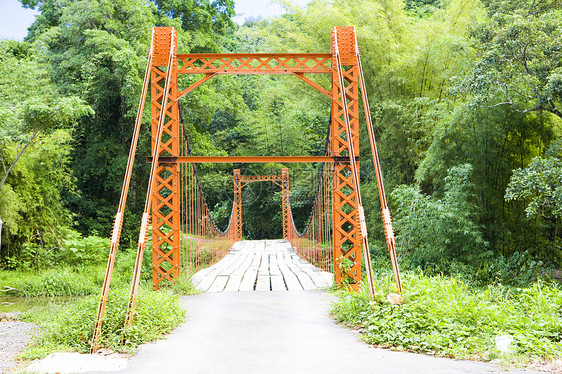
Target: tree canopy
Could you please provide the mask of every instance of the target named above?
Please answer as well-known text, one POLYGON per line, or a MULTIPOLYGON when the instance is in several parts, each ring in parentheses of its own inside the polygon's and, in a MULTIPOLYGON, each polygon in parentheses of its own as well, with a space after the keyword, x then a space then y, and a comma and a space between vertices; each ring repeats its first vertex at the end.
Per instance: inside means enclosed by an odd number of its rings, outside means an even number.
MULTIPOLYGON (((22 246, 41 246, 63 234, 61 229, 47 239, 48 227, 72 227, 85 234, 109 235, 131 138, 152 26, 172 26, 177 29, 180 52, 328 52, 332 26, 355 25, 384 175, 397 225, 398 245, 408 266, 442 272, 471 269, 477 279, 493 278, 522 262, 540 259, 546 266, 561 267, 559 148, 562 119, 562 4, 556 0, 343 0, 339 1, 313 0, 304 8, 285 4, 288 13, 276 18, 251 20, 241 27, 233 24, 234 0, 150 0, 19 0, 25 6, 40 11, 24 42, 0 42, 0 154, 5 165, 12 164, 24 144, 30 143, 0 189, 0 216, 6 222, 0 256, 6 264, 22 246), (39 196, 53 196, 55 203, 48 210, 39 196), (47 179, 60 181, 47 187, 47 179)), ((322 155, 330 113, 329 99, 291 76, 221 76, 203 84, 179 102, 195 155, 322 155)), ((280 191, 257 184, 247 187, 245 234, 249 239, 281 236, 280 191)), ((374 257, 385 254, 375 178, 366 136, 361 134, 361 179, 374 257)), ((124 240, 136 240, 148 169, 143 157, 150 153, 149 121, 145 117, 123 234, 124 240)), ((231 182, 232 165, 202 165, 198 173, 217 222, 226 224, 232 201, 224 187, 231 182)), ((292 168, 291 187, 298 226, 305 223, 314 189, 315 165, 292 168)), ((246 174, 276 174, 282 164, 253 164, 244 166, 246 174)), ((319 84, 329 86, 329 77, 314 77, 319 84)), ((182 76, 180 83, 187 86, 193 77, 182 76)))

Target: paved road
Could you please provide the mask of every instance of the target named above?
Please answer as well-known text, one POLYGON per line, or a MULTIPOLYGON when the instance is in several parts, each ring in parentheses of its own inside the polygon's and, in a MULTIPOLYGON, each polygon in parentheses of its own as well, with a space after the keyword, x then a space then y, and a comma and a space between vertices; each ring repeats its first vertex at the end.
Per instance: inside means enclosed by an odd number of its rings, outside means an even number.
MULTIPOLYGON (((332 373, 336 374, 357 373, 427 374, 487 373, 500 371, 498 367, 488 364, 439 358, 423 355, 371 348, 359 339, 358 334, 340 326, 328 315, 333 296, 323 291, 295 291, 291 292, 264 292, 210 293, 182 298, 188 313, 187 321, 163 341, 143 345, 136 356, 131 358, 126 368, 118 373, 239 373, 243 374, 260 373, 332 373)), ((521 373, 530 371, 512 371, 512 373, 521 373)))

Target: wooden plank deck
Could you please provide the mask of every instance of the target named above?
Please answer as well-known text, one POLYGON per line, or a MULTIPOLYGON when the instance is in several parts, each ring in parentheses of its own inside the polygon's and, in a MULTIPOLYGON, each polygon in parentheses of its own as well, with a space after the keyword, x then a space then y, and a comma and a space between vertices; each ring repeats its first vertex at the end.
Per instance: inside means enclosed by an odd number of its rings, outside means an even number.
POLYGON ((333 281, 333 274, 323 271, 302 259, 293 251, 289 242, 285 240, 260 240, 258 241, 245 241, 237 242, 226 256, 219 262, 196 273, 193 277, 193 283, 199 289, 206 292, 273 291, 280 291, 324 289, 330 286, 333 281))

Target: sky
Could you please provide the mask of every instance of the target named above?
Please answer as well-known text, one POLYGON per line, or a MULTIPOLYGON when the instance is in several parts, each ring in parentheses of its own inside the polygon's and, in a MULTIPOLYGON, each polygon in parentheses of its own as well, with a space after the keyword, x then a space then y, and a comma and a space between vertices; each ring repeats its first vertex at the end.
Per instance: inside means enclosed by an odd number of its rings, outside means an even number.
MULTIPOLYGON (((0 39, 6 39, 23 40, 27 33, 27 29, 33 22, 38 13, 33 10, 23 8, 18 0, 0 0, 0 39)), ((278 16, 284 13, 283 7, 271 1, 265 0, 235 0, 235 7, 237 16, 233 18, 234 22, 240 25, 244 23, 246 19, 252 18, 278 16)), ((311 0, 290 0, 294 5, 305 6, 311 0)))
POLYGON ((27 34, 27 28, 32 24, 35 19, 35 15, 39 14, 35 11, 23 8, 18 0, 0 0, 0 39, 9 39, 22 40, 27 34))

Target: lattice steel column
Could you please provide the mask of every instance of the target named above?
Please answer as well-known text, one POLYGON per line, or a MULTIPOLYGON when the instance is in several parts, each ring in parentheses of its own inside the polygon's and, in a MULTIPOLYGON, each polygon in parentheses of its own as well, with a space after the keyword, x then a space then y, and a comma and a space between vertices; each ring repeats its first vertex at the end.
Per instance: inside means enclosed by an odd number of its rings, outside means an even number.
MULTIPOLYGON (((156 182, 151 198, 152 209, 153 271, 153 287, 157 288, 161 282, 166 280, 170 282, 179 276, 181 264, 180 255, 180 207, 179 184, 179 163, 160 164, 156 170, 156 182)), ((155 27, 153 36, 154 56, 151 71, 151 102, 152 124, 152 149, 154 149, 160 111, 164 95, 168 94, 168 103, 165 112, 164 124, 159 155, 173 157, 179 156, 179 122, 177 66, 177 31, 171 27, 155 27), (168 93, 164 93, 166 74, 161 68, 166 66, 168 61, 172 34, 175 36, 173 46, 174 59, 168 93)))
POLYGON ((234 187, 234 202, 233 200, 234 207, 233 211, 234 217, 232 222, 236 225, 235 236, 236 234, 235 241, 242 240, 242 193, 241 176, 240 169, 234 169, 233 173, 234 187))
MULTIPOLYGON (((337 285, 347 281, 353 289, 358 290, 361 279, 361 239, 358 218, 356 191, 354 186, 350 165, 341 163, 335 163, 332 184, 332 206, 334 265, 337 285), (343 274, 340 265, 341 256, 352 261, 351 267, 343 274)), ((355 53, 355 32, 354 27, 337 27, 337 37, 332 30, 331 38, 332 48, 332 152, 333 156, 347 156, 346 126, 343 110, 343 105, 339 91, 339 82, 335 52, 335 42, 339 49, 345 83, 345 92, 347 99, 348 111, 354 144, 355 156, 359 157, 359 112, 358 89, 358 68, 355 53)))
POLYGON ((289 223, 290 225, 289 218, 289 168, 283 168, 282 171, 281 188, 282 186, 282 209, 283 231, 283 238, 289 241, 289 223))

